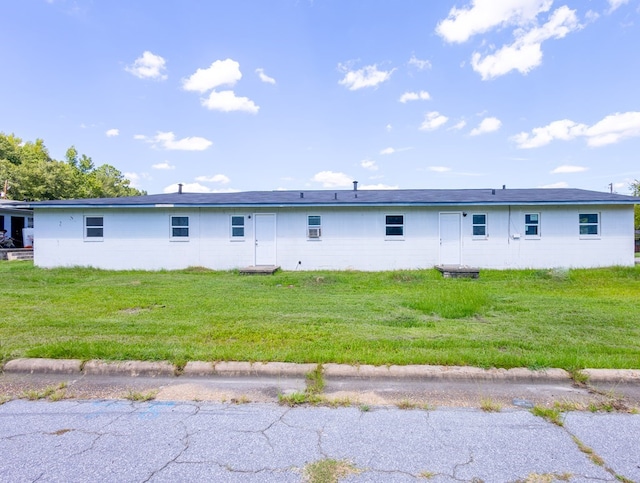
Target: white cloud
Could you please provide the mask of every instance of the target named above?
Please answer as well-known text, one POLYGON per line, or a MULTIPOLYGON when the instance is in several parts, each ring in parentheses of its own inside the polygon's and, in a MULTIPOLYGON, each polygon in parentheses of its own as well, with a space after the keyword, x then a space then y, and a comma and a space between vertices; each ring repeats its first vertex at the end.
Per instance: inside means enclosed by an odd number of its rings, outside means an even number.
POLYGON ((196 91, 202 93, 220 86, 225 85, 232 86, 243 77, 239 68, 239 63, 231 59, 225 60, 218 60, 214 62, 206 69, 199 69, 187 79, 183 79, 183 89, 190 91, 196 91))
POLYGON ((566 6, 562 6, 553 12, 547 23, 539 27, 534 27, 529 30, 519 29, 514 32, 516 39, 511 45, 505 45, 494 53, 487 55, 483 58, 481 54, 475 51, 472 56, 471 63, 474 70, 480 74, 483 80, 494 78, 506 74, 512 70, 516 70, 523 74, 527 74, 531 70, 541 64, 543 55, 541 48, 542 42, 552 38, 559 39, 564 37, 569 33, 580 29, 581 27, 576 16, 575 10, 571 10, 566 6))
POLYGON ((339 172, 327 171, 323 171, 313 175, 315 176, 311 179, 316 182, 322 183, 323 187, 330 188, 339 187, 343 187, 352 185, 353 178, 346 174, 339 172))
POLYGON ((564 182, 556 182, 558 183, 554 183, 546 185, 539 186, 539 188, 546 188, 550 189, 557 188, 566 188, 569 186, 568 183, 564 182))
POLYGON ((496 131, 500 128, 502 124, 500 120, 495 117, 488 117, 483 119, 479 125, 479 126, 475 128, 471 131, 470 135, 473 136, 496 131))
MULTIPOLYGON (((209 188, 198 183, 182 183, 182 191, 189 193, 206 193, 213 192, 209 188)), ((174 183, 164 188, 163 193, 178 193, 179 189, 178 183, 174 183)))
POLYGON ((400 97, 399 102, 404 103, 409 101, 422 100, 428 100, 431 98, 430 94, 426 91, 421 91, 419 92, 406 92, 400 97))
POLYGON ((369 170, 374 171, 378 170, 378 166, 377 166, 375 161, 366 159, 360 162, 361 166, 362 167, 369 170))
POLYGON ((203 98, 201 101, 203 106, 204 106, 211 110, 215 110, 223 112, 242 111, 252 113, 256 113, 259 111, 259 107, 253 101, 246 97, 239 97, 232 91, 228 90, 219 92, 213 91, 210 93, 208 98, 203 98))
POLYGON ((567 119, 551 122, 549 125, 532 129, 531 133, 521 132, 511 139, 516 142, 518 148, 525 149, 541 147, 548 144, 554 140, 569 140, 579 137, 585 137, 589 147, 598 147, 616 143, 631 137, 640 137, 640 112, 634 111, 623 113, 617 113, 610 115, 590 127, 567 119))
POLYGON ((396 151, 393 147, 389 147, 380 151, 379 155, 389 155, 395 153, 396 151))
POLYGON ((132 137, 136 140, 147 140, 147 136, 141 134, 137 134, 132 137))
POLYGON ((391 124, 387 124, 385 128, 387 132, 391 132, 393 130, 393 126, 391 124))
POLYGON ((611 13, 623 5, 627 4, 629 0, 608 0, 609 6, 607 13, 611 13))
POLYGON ((586 171, 590 168, 585 167, 568 165, 563 165, 556 168, 549 173, 554 174, 558 174, 577 173, 586 171))
POLYGON ((169 163, 165 161, 166 162, 159 163, 152 165, 153 170, 154 169, 161 170, 171 170, 175 169, 175 166, 169 164, 169 163))
POLYGON ((409 61, 409 65, 415 66, 418 70, 425 70, 431 68, 431 62, 428 60, 423 60, 419 59, 414 55, 413 54, 409 61))
POLYGON ((257 73, 261 81, 265 83, 274 84, 275 86, 276 82, 275 79, 269 76, 264 73, 264 69, 260 68, 257 68, 255 72, 257 73))
POLYGON ((424 120, 419 129, 428 131, 437 129, 448 121, 448 118, 436 111, 432 111, 427 113, 424 120))
POLYGON ((432 166, 428 167, 428 170, 435 172, 442 173, 451 171, 451 168, 442 166, 432 166))
POLYGON ((467 121, 463 120, 460 121, 448 129, 453 130, 459 130, 465 127, 467 123, 466 122, 467 121))
POLYGON ((140 188, 140 181, 144 179, 148 179, 149 177, 148 173, 123 172, 123 176, 130 181, 130 186, 136 188, 140 188))
POLYGON ((215 174, 217 175, 209 176, 210 177, 204 176, 200 176, 195 178, 196 181, 203 182, 210 182, 223 184, 227 184, 231 181, 230 180, 226 175, 220 174, 215 174))
POLYGON ((453 7, 450 11, 448 17, 437 25, 436 32, 447 41, 461 43, 465 42, 471 37, 477 34, 486 32, 497 27, 505 27, 511 25, 521 26, 533 23, 540 13, 549 11, 554 0, 512 0, 508 1, 484 0, 471 0, 471 7, 463 8, 453 7))
POLYGON ((396 185, 374 184, 371 185, 360 185, 359 184, 358 189, 363 190, 388 190, 396 189, 400 188, 396 185))
POLYGON ((136 59, 132 65, 125 67, 126 71, 141 79, 146 79, 163 80, 167 79, 167 75, 163 72, 166 70, 166 60, 160 56, 154 54, 149 51, 145 51, 142 56, 136 59))
POLYGON ((640 136, 640 112, 635 112, 617 113, 607 116, 602 120, 587 129, 586 134, 588 138, 587 144, 592 147, 596 147, 616 143, 626 138, 640 136))
POLYGON ((155 147, 159 147, 166 150, 202 151, 205 150, 212 145, 212 142, 202 137, 187 137, 182 139, 176 140, 174 132, 163 132, 159 131, 155 136, 151 138, 141 135, 134 136, 135 139, 142 140, 151 144, 155 147))
POLYGON ((114 137, 119 135, 119 130, 114 128, 115 129, 110 129, 105 132, 107 133, 105 133, 107 137, 114 137))
POLYGON ((381 83, 389 80, 395 69, 388 71, 379 71, 376 65, 370 65, 356 71, 351 71, 348 66, 339 63, 339 70, 345 73, 345 77, 338 84, 343 85, 352 91, 368 87, 375 87, 381 83))

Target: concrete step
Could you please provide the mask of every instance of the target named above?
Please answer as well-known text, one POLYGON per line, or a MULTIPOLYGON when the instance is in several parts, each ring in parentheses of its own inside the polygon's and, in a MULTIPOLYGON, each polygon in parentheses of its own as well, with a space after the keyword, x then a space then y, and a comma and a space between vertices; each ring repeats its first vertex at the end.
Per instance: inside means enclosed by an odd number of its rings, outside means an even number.
POLYGON ((10 251, 6 253, 7 260, 32 260, 34 259, 33 252, 32 250, 26 250, 22 251, 10 251))

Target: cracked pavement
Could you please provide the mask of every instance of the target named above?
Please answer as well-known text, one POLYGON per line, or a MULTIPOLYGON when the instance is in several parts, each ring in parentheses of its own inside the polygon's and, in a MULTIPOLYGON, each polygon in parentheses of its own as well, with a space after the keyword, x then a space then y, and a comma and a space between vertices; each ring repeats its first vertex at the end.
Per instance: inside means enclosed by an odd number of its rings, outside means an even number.
POLYGON ((443 482, 588 481, 616 481, 616 476, 640 482, 640 414, 569 412, 564 415, 564 427, 559 427, 523 409, 505 409, 496 413, 471 408, 401 409, 389 406, 355 407, 286 407, 271 403, 229 403, 181 401, 65 400, 57 402, 14 400, 0 405, 0 481, 15 482, 93 481, 146 482, 202 481, 247 482, 303 482, 308 464, 328 459, 348 462, 356 469, 340 481, 351 482, 380 481, 388 482, 423 481, 443 482), (605 462, 602 466, 595 463, 583 446, 587 446, 605 462), (575 438, 583 444, 582 451, 575 438))

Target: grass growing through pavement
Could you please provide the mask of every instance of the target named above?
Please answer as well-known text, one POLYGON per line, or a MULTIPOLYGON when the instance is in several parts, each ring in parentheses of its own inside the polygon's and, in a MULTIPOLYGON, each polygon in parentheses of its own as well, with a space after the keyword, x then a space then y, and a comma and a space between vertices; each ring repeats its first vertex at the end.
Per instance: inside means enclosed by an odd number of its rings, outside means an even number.
POLYGON ((280 272, 272 276, 241 276, 233 272, 216 272, 198 268, 169 272, 111 271, 77 268, 41 270, 29 262, 0 262, 0 276, 4 282, 0 297, 0 362, 17 357, 37 357, 121 360, 168 360, 181 366, 190 360, 216 361, 228 360, 366 364, 435 364, 489 367, 560 367, 575 371, 585 367, 636 368, 640 367, 640 267, 576 270, 482 271, 479 280, 445 279, 435 270, 383 272, 280 272))

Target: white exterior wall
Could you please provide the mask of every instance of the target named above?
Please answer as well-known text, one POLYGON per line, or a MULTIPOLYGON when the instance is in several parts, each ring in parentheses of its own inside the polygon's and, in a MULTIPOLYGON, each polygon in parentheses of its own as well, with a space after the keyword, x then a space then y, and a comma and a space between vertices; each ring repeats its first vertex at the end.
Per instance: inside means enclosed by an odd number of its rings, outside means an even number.
POLYGON ((274 213, 276 218, 276 258, 272 262, 286 270, 382 270, 430 268, 440 263, 439 215, 447 212, 468 213, 462 218, 461 264, 482 268, 537 268, 633 265, 633 206, 614 206, 564 207, 511 207, 470 207, 413 207, 395 208, 351 207, 248 209, 182 208, 114 209, 35 209, 35 264, 44 267, 67 266, 90 266, 107 269, 175 269, 197 266, 223 270, 255 265, 254 219, 256 213, 274 213), (600 217, 600 236, 584 239, 579 237, 578 213, 598 213, 600 217), (98 241, 84 238, 84 219, 86 215, 104 217, 104 238, 98 241), (189 237, 185 240, 171 240, 170 216, 189 216, 189 237), (385 215, 404 215, 404 237, 385 237, 385 215), (524 213, 540 213, 540 238, 524 237, 524 213), (472 213, 487 213, 487 237, 479 240, 472 236, 472 213), (321 215, 322 237, 318 240, 307 238, 307 215, 321 215), (231 238, 231 214, 245 217, 245 235, 243 239, 231 238))

